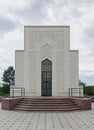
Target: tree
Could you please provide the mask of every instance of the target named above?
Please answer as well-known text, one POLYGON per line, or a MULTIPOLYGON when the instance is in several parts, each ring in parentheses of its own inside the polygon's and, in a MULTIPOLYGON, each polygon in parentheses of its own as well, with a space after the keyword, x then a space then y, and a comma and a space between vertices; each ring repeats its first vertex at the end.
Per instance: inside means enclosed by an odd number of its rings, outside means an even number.
POLYGON ((90 95, 90 96, 94 95, 94 86, 88 86, 84 87, 84 94, 86 95, 90 95))
POLYGON ((15 71, 13 67, 11 66, 9 66, 8 69, 4 70, 3 76, 2 79, 3 82, 2 87, 2 91, 0 91, 4 94, 2 95, 9 94, 10 90, 10 85, 14 85, 15 83, 15 71))
POLYGON ((7 84, 3 84, 2 91, 3 94, 9 94, 10 92, 10 86, 7 84))
POLYGON ((3 75, 2 80, 4 83, 5 84, 10 85, 8 86, 16 84, 15 83, 15 71, 13 67, 12 66, 8 67, 8 68, 6 71, 5 69, 3 75))
POLYGON ((86 83, 81 81, 80 79, 79 81, 79 85, 82 85, 84 88, 86 85, 86 83))

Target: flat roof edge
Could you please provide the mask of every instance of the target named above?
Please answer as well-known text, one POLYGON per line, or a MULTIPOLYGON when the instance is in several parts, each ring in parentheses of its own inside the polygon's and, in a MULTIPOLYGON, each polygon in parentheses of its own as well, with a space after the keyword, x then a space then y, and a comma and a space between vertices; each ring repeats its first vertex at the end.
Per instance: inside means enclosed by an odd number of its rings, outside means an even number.
POLYGON ((71 52, 79 52, 79 50, 68 50, 71 52))
POLYGON ((24 52, 24 50, 15 50, 15 52, 24 52))
POLYGON ((70 27, 70 25, 24 25, 24 27, 70 27))

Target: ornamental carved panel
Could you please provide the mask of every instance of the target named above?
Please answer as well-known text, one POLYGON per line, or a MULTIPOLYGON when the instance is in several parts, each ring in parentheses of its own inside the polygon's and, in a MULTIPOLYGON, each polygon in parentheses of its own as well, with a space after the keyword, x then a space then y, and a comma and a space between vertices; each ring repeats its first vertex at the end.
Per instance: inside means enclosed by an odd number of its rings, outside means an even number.
POLYGON ((52 45, 55 49, 60 50, 64 50, 65 48, 64 49, 64 44, 67 44, 63 42, 66 40, 63 40, 67 37, 64 37, 64 31, 62 32, 48 31, 43 32, 45 31, 40 31, 38 32, 30 32, 29 37, 29 49, 32 50, 40 48, 43 44, 48 44, 52 45))

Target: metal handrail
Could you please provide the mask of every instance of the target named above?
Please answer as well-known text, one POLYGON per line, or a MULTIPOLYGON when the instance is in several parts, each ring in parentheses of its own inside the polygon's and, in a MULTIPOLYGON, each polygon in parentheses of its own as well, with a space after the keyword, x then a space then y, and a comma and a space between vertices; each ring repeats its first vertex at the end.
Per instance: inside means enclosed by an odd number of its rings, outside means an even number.
MULTIPOLYGON (((25 96, 25 88, 13 87, 9 89, 12 90, 12 95, 13 93, 12 97, 15 97, 14 93, 15 95, 15 90, 18 90, 16 89, 21 90, 21 95, 19 96, 23 97, 21 96, 25 96)), ((17 93, 19 93, 18 91, 17 93)))
POLYGON ((83 88, 69 88, 69 97, 72 97, 74 95, 72 94, 78 93, 79 95, 77 96, 81 97, 81 90, 83 90, 83 88), (73 90, 79 90, 77 92, 73 92, 73 90))

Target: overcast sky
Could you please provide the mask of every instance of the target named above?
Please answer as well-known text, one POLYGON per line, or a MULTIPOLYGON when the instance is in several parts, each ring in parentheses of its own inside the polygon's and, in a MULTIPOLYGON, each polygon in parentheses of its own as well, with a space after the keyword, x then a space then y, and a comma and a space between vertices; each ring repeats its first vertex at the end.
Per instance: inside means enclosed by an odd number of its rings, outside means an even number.
POLYGON ((79 51, 79 79, 80 79, 90 85, 94 85, 94 0, 0 0, 0 78, 1 78, 3 71, 9 67, 7 66, 14 66, 15 64, 15 50, 20 49, 24 49, 24 25, 70 25, 70 39, 71 49, 78 49, 79 51))

